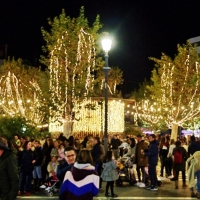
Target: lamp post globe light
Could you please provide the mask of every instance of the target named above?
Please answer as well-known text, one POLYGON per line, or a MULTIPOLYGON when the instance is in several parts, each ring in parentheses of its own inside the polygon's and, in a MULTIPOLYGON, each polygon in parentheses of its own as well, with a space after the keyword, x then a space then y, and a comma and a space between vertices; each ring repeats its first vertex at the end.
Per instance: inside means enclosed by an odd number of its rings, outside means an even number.
POLYGON ((102 40, 102 47, 105 52, 105 67, 103 67, 103 69, 105 76, 104 88, 105 96, 105 116, 104 123, 105 121, 104 128, 104 148, 106 153, 108 149, 108 75, 110 68, 108 65, 108 53, 111 48, 112 40, 109 38, 105 38, 103 39, 102 40))

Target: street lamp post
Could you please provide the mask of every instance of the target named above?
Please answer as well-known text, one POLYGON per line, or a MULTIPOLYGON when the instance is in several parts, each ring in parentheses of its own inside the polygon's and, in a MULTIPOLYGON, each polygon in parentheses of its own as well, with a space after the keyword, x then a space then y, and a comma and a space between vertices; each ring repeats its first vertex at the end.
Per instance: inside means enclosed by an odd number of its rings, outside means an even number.
POLYGON ((105 52, 105 67, 103 69, 105 76, 104 88, 105 96, 105 116, 104 133, 104 148, 106 153, 108 149, 108 75, 110 68, 108 65, 108 53, 111 48, 112 40, 108 38, 107 39, 103 39, 102 41, 102 45, 103 49, 105 52))

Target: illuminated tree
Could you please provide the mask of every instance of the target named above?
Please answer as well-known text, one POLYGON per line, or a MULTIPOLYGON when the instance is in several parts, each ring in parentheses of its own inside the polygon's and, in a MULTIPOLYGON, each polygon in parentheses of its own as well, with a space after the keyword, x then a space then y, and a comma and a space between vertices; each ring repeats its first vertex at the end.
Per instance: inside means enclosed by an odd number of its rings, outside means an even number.
POLYGON ((45 92, 48 86, 48 83, 42 83, 48 80, 46 76, 45 80, 45 72, 41 72, 39 68, 28 67, 24 65, 21 59, 18 59, 16 62, 14 59, 10 60, 4 62, 1 68, 0 77, 0 107, 5 115, 13 117, 21 117, 33 124, 41 124, 47 121, 48 112, 48 108, 45 97, 47 98, 45 92))
POLYGON ((139 89, 135 91, 134 92, 132 98, 136 99, 135 100, 135 104, 133 107, 134 112, 135 110, 135 115, 137 119, 138 122, 138 120, 142 122, 142 126, 145 126, 149 128, 147 129, 151 129, 154 131, 161 130, 164 128, 166 128, 164 124, 164 117, 163 117, 161 112, 162 110, 161 105, 157 103, 154 99, 151 98, 150 94, 151 94, 149 90, 147 90, 147 87, 151 84, 145 80, 142 84, 139 85, 139 89))
POLYGON ((199 62, 200 60, 196 48, 189 44, 187 44, 182 46, 178 45, 178 53, 173 60, 168 56, 162 53, 161 59, 151 58, 150 59, 156 62, 156 68, 152 71, 152 75, 151 79, 153 84, 147 88, 151 91, 151 97, 154 101, 161 109, 161 116, 165 119, 165 123, 170 127, 172 127, 172 133, 171 138, 176 140, 177 136, 178 126, 180 126, 185 122, 192 119, 200 113, 200 97, 199 86, 200 82, 199 69, 199 62))
POLYGON ((92 27, 90 27, 88 21, 85 17, 83 6, 80 10, 80 15, 76 18, 72 18, 66 15, 63 10, 59 17, 55 17, 53 21, 49 20, 49 24, 51 27, 50 33, 42 28, 42 32, 46 45, 43 49, 48 55, 48 57, 42 57, 43 62, 47 65, 50 72, 50 85, 51 101, 50 112, 52 117, 57 121, 61 116, 69 121, 73 118, 73 108, 75 103, 87 98, 93 89, 95 82, 95 72, 98 68, 103 66, 103 62, 96 56, 99 52, 97 45, 97 41, 99 36, 97 32, 101 27, 98 15, 92 27))
POLYGON ((161 130, 163 129, 165 123, 164 122, 164 117, 161 112, 162 110, 161 105, 156 102, 149 99, 147 99, 143 100, 137 101, 134 107, 137 115, 137 119, 138 117, 146 126, 154 131, 161 130))

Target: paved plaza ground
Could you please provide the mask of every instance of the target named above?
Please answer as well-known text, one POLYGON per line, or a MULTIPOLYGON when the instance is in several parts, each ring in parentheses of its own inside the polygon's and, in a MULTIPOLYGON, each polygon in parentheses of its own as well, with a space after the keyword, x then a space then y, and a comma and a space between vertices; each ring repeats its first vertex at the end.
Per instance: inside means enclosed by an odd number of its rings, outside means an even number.
MULTIPOLYGON (((94 197, 94 200, 107 200, 111 199, 126 200, 132 199, 139 200, 147 199, 145 200, 155 200, 159 199, 166 200, 175 200, 191 199, 190 194, 189 187, 185 188, 182 188, 182 182, 183 181, 179 180, 179 189, 174 189, 174 181, 168 182, 164 182, 161 184, 163 185, 158 188, 158 191, 150 191, 143 188, 140 188, 136 186, 131 186, 127 183, 124 183, 122 187, 116 187, 115 186, 114 191, 119 197, 115 198, 108 198, 104 196, 105 192, 105 183, 103 183, 103 189, 99 191, 99 192, 98 196, 94 197)), ((24 196, 20 197, 17 198, 20 199, 25 200, 32 199, 43 200, 48 199, 57 200, 59 195, 55 193, 53 197, 49 197, 44 191, 39 191, 41 192, 37 195, 33 194, 29 197, 24 196)), ((192 198, 195 199, 197 198, 192 198)))
MULTIPOLYGON (((180 200, 197 199, 195 198, 191 198, 190 196, 190 192, 189 187, 183 188, 182 187, 182 179, 181 174, 180 172, 179 179, 179 189, 175 189, 175 182, 173 181, 162 181, 162 185, 158 187, 158 191, 150 191, 144 188, 140 188, 136 186, 130 186, 129 183, 124 182, 122 187, 114 187, 114 192, 119 196, 116 198, 105 197, 105 188, 106 182, 103 182, 102 188, 99 192, 98 196, 97 196, 92 199, 97 200, 110 200, 114 199, 119 200, 167 200, 180 200)), ((49 199, 54 200, 58 200, 58 194, 55 193, 53 197, 48 196, 44 191, 41 191, 37 194, 33 194, 32 193, 30 197, 22 196, 23 197, 18 197, 19 200, 30 200, 28 199, 44 200, 49 199)), ((158 176, 160 173, 160 162, 158 162, 157 171, 158 176)), ((137 174, 135 170, 135 174, 137 177, 137 174)), ((134 169, 136 169, 135 165, 134 169)))

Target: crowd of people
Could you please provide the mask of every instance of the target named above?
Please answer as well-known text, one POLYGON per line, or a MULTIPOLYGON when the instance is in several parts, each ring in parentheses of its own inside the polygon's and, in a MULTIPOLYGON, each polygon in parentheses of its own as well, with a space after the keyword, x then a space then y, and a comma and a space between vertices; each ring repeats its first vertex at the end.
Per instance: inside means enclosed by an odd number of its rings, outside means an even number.
POLYGON ((107 153, 104 150, 103 142, 98 136, 86 135, 83 140, 71 136, 67 138, 61 133, 59 137, 53 138, 48 134, 45 139, 32 139, 18 136, 17 134, 13 136, 14 141, 7 141, 6 138, 0 137, 0 194, 1 200, 11 200, 15 199, 17 195, 25 195, 29 196, 33 193, 37 193, 41 189, 47 190, 57 180, 60 184, 59 200, 72 199, 92 200, 102 186, 102 181, 106 182, 105 197, 118 197, 114 190, 114 184, 118 177, 117 169, 123 168, 123 164, 119 161, 123 157, 131 157, 132 163, 130 172, 135 179, 135 185, 142 188, 152 191, 158 190, 157 169, 158 162, 160 159, 160 177, 165 177, 175 181, 175 189, 179 189, 178 182, 179 172, 182 172, 182 187, 187 187, 186 180, 186 169, 188 169, 188 181, 191 192, 191 197, 196 197, 200 200, 200 139, 193 136, 187 138, 183 137, 175 141, 168 135, 163 136, 157 135, 129 135, 125 137, 116 134, 110 135, 108 149, 107 153), (135 170, 137 174, 137 181, 135 174, 135 170), (197 183, 194 181, 197 176, 197 183), (195 193, 195 187, 198 192, 195 193))

